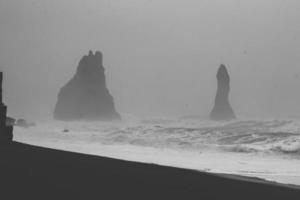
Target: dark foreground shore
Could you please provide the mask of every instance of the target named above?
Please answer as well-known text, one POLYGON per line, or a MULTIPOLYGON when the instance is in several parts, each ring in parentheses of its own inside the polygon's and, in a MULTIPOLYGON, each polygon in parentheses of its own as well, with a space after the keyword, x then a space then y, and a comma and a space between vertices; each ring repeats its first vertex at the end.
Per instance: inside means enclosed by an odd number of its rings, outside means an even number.
POLYGON ((223 200, 227 199, 234 200, 265 200, 269 199, 274 200, 287 200, 300 198, 300 190, 295 187, 290 187, 277 184, 268 183, 257 179, 251 179, 235 176, 215 175, 194 171, 154 165, 123 161, 100 157, 67 152, 32 146, 19 143, 14 143, 11 145, 0 145, 0 199, 54 199, 102 199, 106 200, 111 199, 137 199, 141 200, 146 199, 187 199, 218 199, 223 200))

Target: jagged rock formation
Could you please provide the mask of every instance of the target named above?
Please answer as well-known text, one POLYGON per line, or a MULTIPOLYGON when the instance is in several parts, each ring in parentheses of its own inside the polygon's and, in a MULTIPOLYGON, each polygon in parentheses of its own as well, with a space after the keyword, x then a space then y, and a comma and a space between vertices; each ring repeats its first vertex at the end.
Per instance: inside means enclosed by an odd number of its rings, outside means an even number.
POLYGON ((230 78, 227 70, 225 66, 222 64, 219 69, 217 73, 218 88, 215 100, 215 104, 213 109, 210 115, 210 119, 213 120, 219 121, 220 120, 231 120, 236 118, 236 117, 231 106, 229 102, 230 82, 230 78))
POLYGON ((0 72, 0 144, 6 144, 12 142, 13 136, 13 126, 7 125, 6 126, 7 111, 7 107, 3 104, 2 99, 2 86, 3 76, 3 72, 0 72))
POLYGON ((106 86, 106 82, 103 64, 103 60, 102 53, 98 51, 94 54, 90 50, 89 55, 85 55, 80 61, 75 75, 60 91, 58 96, 58 100, 55 109, 54 114, 54 118, 58 120, 68 121, 77 120, 111 120, 120 119, 120 115, 115 111, 115 107, 114 103, 113 98, 110 94, 106 86))

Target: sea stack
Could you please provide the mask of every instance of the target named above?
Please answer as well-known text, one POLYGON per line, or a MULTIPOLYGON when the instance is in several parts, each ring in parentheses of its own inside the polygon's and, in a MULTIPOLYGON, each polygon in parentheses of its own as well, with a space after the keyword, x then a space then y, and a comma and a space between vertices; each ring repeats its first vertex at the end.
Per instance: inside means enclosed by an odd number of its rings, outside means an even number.
POLYGON ((215 104, 213 109, 210 115, 210 119, 215 121, 230 120, 235 119, 236 117, 232 108, 229 102, 230 82, 230 78, 227 70, 225 66, 225 65, 222 64, 219 68, 218 72, 217 73, 217 77, 218 85, 217 92, 215 100, 215 104))
POLYGON ((13 138, 13 126, 9 125, 6 124, 7 112, 7 107, 3 104, 2 97, 2 88, 3 76, 3 72, 0 72, 0 144, 7 144, 11 142, 12 142, 13 138))
POLYGON ((59 93, 57 102, 54 113, 54 119, 59 120, 65 121, 84 120, 99 120, 103 121, 118 120, 120 119, 120 115, 116 112, 113 98, 110 94, 107 88, 106 84, 105 71, 103 65, 103 57, 101 52, 97 51, 93 55, 93 52, 89 50, 89 54, 84 56, 80 61, 78 66, 77 71, 73 78, 61 89, 59 93))

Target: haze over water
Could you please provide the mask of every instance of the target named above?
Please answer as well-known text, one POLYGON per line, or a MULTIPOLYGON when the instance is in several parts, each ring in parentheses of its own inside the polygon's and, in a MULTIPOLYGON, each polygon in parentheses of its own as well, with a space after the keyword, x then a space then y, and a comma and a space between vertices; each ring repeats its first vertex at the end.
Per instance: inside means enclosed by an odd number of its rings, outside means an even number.
POLYGON ((9 117, 24 118, 37 122, 37 126, 28 128, 15 127, 15 140, 31 144, 85 153, 194 169, 211 172, 230 173, 259 177, 286 183, 300 184, 300 162, 299 158, 300 140, 300 94, 299 90, 300 82, 300 34, 299 17, 300 2, 296 0, 201 0, 113 0, 88 0, 26 0, 0 0, 0 69, 5 72, 4 93, 4 101, 8 106, 9 117), (80 58, 91 50, 102 50, 108 88, 114 99, 117 111, 122 115, 123 121, 118 123, 86 122, 61 123, 51 120, 59 89, 74 75, 80 58), (217 85, 216 73, 221 62, 227 66, 231 79, 230 101, 238 119, 230 122, 214 122, 207 120, 213 105, 217 85))
POLYGON ((202 1, 190 0, 185 1, 175 0, 142 0, 110 1, 52 0, 38 1, 0 0, 0 22, 1 26, 0 67, 5 73, 5 101, 8 105, 10 116, 36 119, 51 118, 59 89, 74 74, 80 58, 90 50, 101 50, 104 54, 104 62, 109 88, 115 100, 117 108, 120 112, 143 116, 170 116, 195 115, 208 116, 213 104, 216 86, 215 74, 218 67, 222 62, 228 67, 232 82, 231 97, 232 105, 238 116, 278 118, 298 117, 300 112, 299 73, 300 27, 298 22, 300 3, 296 0, 283 1, 279 0, 241 0, 206 0, 202 1))

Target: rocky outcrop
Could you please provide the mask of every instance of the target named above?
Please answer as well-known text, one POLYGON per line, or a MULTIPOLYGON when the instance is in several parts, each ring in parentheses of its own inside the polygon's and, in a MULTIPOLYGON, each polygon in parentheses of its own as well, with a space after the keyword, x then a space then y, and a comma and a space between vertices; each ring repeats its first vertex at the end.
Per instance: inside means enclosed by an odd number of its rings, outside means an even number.
POLYGON ((2 86, 3 76, 3 72, 0 72, 0 144, 6 144, 12 142, 13 136, 13 126, 9 125, 6 124, 7 116, 7 107, 3 104, 2 97, 2 86))
POLYGON ((220 120, 231 120, 236 118, 236 117, 232 108, 229 102, 230 82, 230 78, 227 70, 225 66, 222 64, 219 69, 217 73, 218 88, 215 100, 215 104, 213 109, 210 115, 210 119, 219 121, 220 120))
POLYGON ((75 76, 61 89, 59 93, 57 102, 54 113, 54 118, 57 120, 69 121, 76 120, 111 120, 120 119, 120 115, 116 112, 113 98, 110 94, 106 86, 106 81, 103 64, 103 58, 102 53, 98 51, 94 54, 91 50, 89 54, 84 56, 80 61, 75 76))

